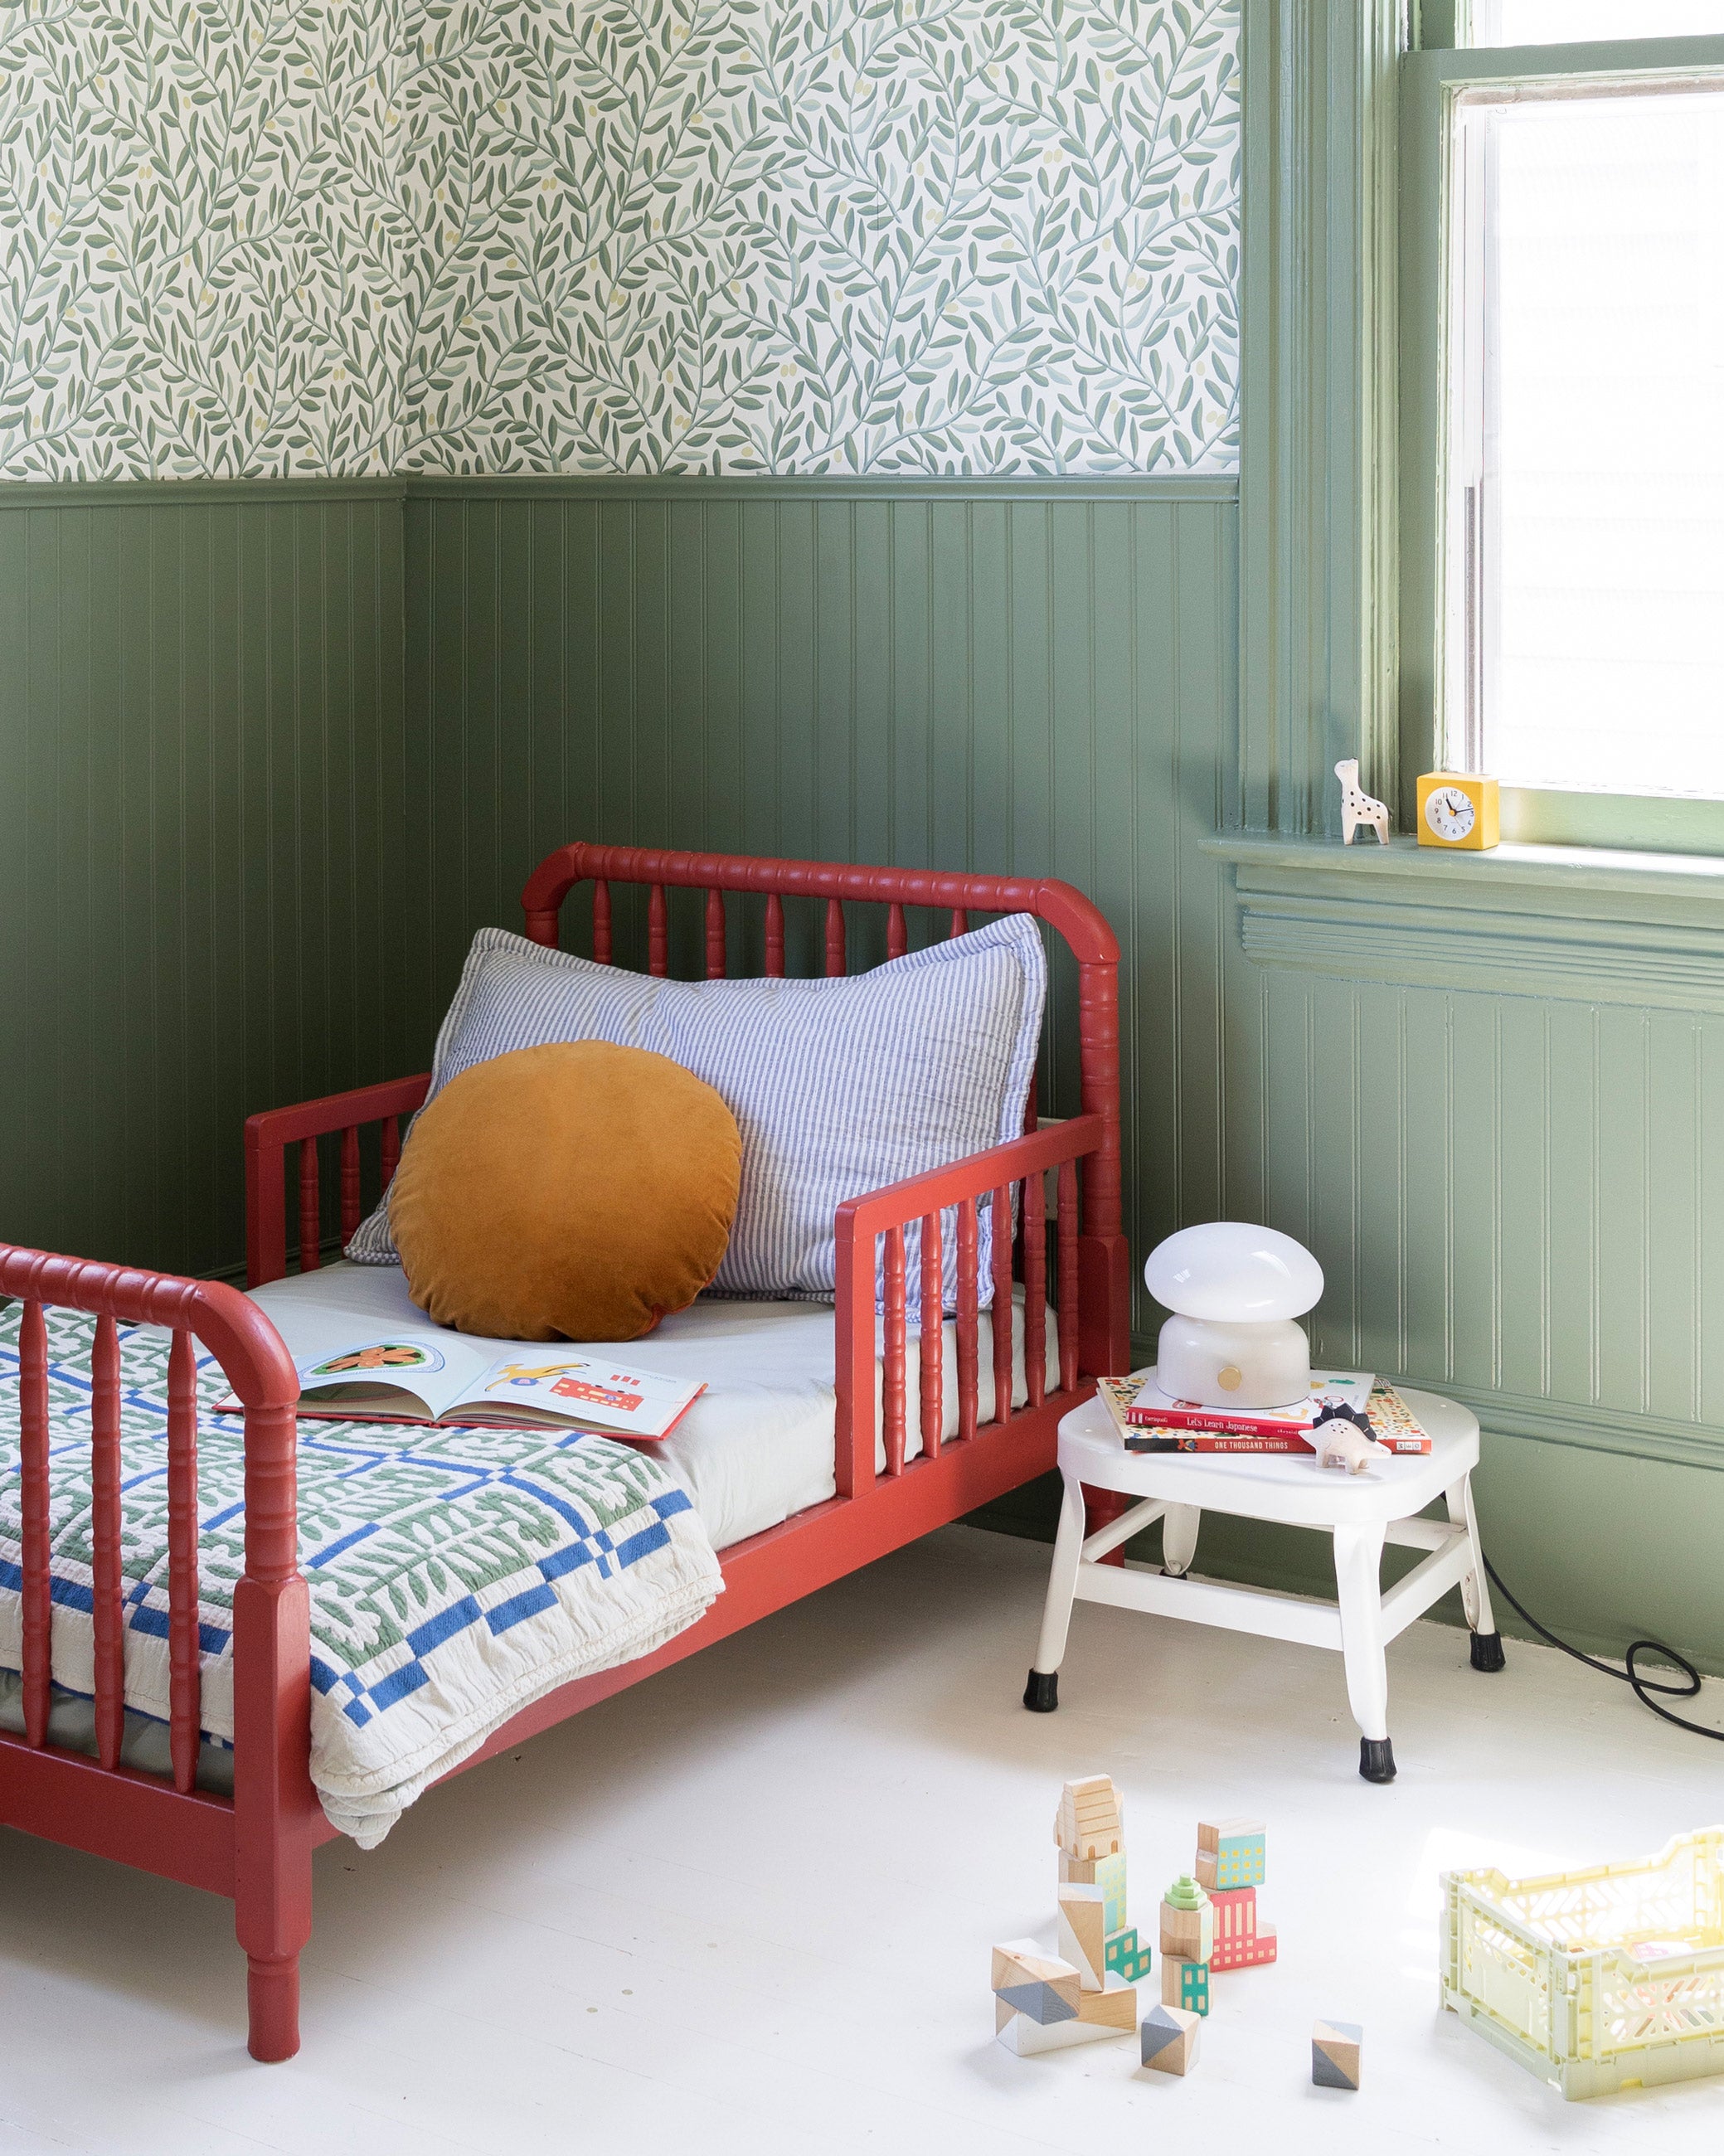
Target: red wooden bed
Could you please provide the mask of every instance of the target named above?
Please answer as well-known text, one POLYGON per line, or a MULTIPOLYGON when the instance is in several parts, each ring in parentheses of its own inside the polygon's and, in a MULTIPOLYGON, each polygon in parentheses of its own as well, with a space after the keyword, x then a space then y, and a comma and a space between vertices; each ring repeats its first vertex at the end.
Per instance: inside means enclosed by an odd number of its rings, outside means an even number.
MULTIPOLYGON (((249 1969, 249 2049, 259 2061, 290 2058, 298 2047, 298 1956, 310 1932, 312 1850, 333 1835, 309 1779, 309 1593, 297 1569, 294 1365, 269 1318, 233 1287, 0 1245, 0 1291, 23 1301, 20 1351, 23 1735, 0 1735, 0 1823, 231 1897, 249 1969), (121 1764, 124 1697, 117 1322, 172 1330, 168 1434, 172 1776, 121 1764), (92 1412, 96 1758, 50 1746, 49 1451, 44 1304, 97 1313, 92 1412), (245 1407, 245 1572, 233 1594, 234 1772, 232 1799, 199 1790, 198 1531, 194 1339, 215 1356, 245 1407)), ((706 976, 727 971, 726 893, 765 894, 764 972, 785 973, 785 899, 824 901, 825 973, 845 972, 846 903, 884 903, 889 957, 907 948, 906 908, 949 910, 954 935, 972 911, 1037 915, 1068 943, 1078 966, 1081 1112, 1051 1126, 1005 1145, 844 1204, 837 1214, 835 1496, 721 1553, 726 1589, 702 1620, 649 1656, 564 1686, 514 1717, 459 1773, 1053 1467, 1057 1422, 1101 1375, 1128 1368, 1129 1266, 1121 1228, 1116 942, 1095 906, 1064 882, 570 844, 541 863, 523 891, 527 936, 554 947, 562 900, 576 884, 592 884, 593 956, 611 961, 611 886, 646 885, 649 971, 668 973, 670 889, 703 891, 706 976), (1038 1356, 1025 1353, 1029 1404, 979 1426, 975 1260, 962 1267, 957 1323, 960 1435, 942 1445, 939 1214, 956 1205, 961 1250, 976 1251, 977 1199, 1021 1188, 1025 1341, 1040 1340, 1049 1292, 1044 1192, 1048 1171, 1058 1178, 1054 1256, 1060 1383, 1048 1389, 1038 1356), (875 1474, 875 1255, 885 1236, 884 1474, 875 1474), (926 1318, 920 1400, 906 1400, 906 1306, 914 1300, 926 1318), (924 1220, 922 1278, 906 1283, 903 1228, 924 1220), (924 1452, 906 1462, 906 1427, 918 1414, 924 1452)), ((252 1117, 246 1127, 249 1280, 254 1286, 287 1272, 286 1147, 296 1147, 300 1266, 320 1262, 319 1140, 335 1140, 344 1240, 361 1220, 361 1130, 377 1123, 385 1182, 398 1152, 398 1118, 420 1105, 429 1081, 422 1075, 252 1117)), ((1005 1236, 994 1238, 996 1287, 1010 1294, 1013 1255, 1005 1236)), ((1010 1327, 1003 1327, 995 1397, 1010 1403, 1010 1327)))

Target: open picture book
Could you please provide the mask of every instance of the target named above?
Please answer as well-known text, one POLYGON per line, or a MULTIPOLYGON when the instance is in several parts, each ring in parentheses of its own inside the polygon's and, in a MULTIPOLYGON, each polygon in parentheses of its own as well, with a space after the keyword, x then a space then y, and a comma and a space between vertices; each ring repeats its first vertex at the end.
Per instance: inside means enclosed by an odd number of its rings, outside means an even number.
MULTIPOLYGON (((300 1417, 355 1421, 403 1421, 435 1425, 571 1429, 644 1440, 660 1439, 674 1428, 706 1385, 644 1372, 586 1349, 558 1343, 521 1342, 499 1356, 496 1342, 473 1342, 426 1318, 358 1333, 352 1311, 302 1303, 272 1313, 295 1363, 302 1389, 296 1412, 300 1417)), ((239 1399, 220 1401, 218 1412, 244 1411, 239 1399)))

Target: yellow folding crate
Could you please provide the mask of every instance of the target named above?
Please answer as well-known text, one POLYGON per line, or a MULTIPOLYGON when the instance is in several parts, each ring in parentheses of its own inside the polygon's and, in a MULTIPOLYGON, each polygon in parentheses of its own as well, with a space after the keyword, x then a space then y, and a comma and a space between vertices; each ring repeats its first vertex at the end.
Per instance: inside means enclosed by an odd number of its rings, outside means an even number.
POLYGON ((1573 2099, 1724 2071, 1724 1826, 1674 1838, 1656 1857, 1512 1881, 1494 1870, 1444 1874, 1444 2003, 1491 2041, 1573 2099))

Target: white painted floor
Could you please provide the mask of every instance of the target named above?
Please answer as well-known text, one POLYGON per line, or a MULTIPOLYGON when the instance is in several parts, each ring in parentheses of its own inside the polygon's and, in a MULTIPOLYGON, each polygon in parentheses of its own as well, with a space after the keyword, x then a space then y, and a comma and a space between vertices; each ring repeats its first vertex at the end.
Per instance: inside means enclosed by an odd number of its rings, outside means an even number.
POLYGON ((1472 1674, 1464 1633, 1422 1624, 1391 1649, 1391 1716, 1401 1779, 1388 1789, 1360 1783, 1338 1657, 1086 1605, 1077 1609, 1058 1715, 1032 1717, 1018 1705, 1038 1616, 1047 1552, 1034 1545, 954 1528, 555 1731, 423 1800, 372 1856, 334 1843, 320 1856, 316 1932, 305 1964, 305 2049, 290 2066, 257 2067, 243 2054, 243 1974, 227 1904, 11 1834, 0 1834, 0 2151, 215 2152, 727 2152, 1232 2151, 1717 2151, 1724 2128, 1724 2080, 1570 2106, 1434 2009, 1438 1869, 1492 1858, 1511 1871, 1639 1854, 1724 1815, 1724 1758, 1554 1653, 1514 1645, 1503 1676, 1472 1674), (1126 1794, 1133 1919, 1152 1927, 1161 1891, 1189 1859, 1199 1812, 1262 1811, 1270 1824, 1265 1909, 1280 1925, 1280 1965, 1219 1977, 1198 2069, 1185 2082, 1138 2070, 1131 2040, 1021 2061, 992 2041, 989 1945, 1052 1924, 1053 1810, 1065 1774, 1109 1770, 1126 1794), (1365 2024, 1364 2089, 1353 2097, 1309 2086, 1309 2028, 1319 2014, 1365 2024))

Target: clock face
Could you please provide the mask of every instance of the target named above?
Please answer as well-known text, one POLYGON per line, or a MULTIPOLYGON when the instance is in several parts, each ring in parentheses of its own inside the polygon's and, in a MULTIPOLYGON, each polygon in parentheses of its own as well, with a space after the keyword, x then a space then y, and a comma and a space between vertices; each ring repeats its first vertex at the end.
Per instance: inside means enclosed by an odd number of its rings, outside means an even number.
POLYGON ((1471 832, 1475 819, 1475 804, 1464 790, 1450 785, 1434 788, 1426 798, 1424 814, 1429 828, 1439 839, 1452 844, 1462 840, 1471 832))

